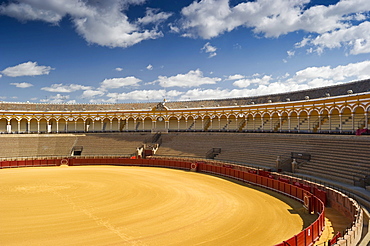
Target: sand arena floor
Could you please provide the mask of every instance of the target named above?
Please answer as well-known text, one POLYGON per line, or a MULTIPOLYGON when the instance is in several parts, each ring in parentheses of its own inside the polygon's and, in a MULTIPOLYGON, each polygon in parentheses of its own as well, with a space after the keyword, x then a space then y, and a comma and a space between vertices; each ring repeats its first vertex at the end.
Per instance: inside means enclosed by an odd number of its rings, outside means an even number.
POLYGON ((6 169, 0 170, 0 245, 250 245, 273 245, 291 237, 303 229, 304 223, 296 211, 301 205, 290 199, 289 204, 261 191, 213 176, 184 171, 159 168, 99 166, 80 166, 78 167, 55 167, 6 169))

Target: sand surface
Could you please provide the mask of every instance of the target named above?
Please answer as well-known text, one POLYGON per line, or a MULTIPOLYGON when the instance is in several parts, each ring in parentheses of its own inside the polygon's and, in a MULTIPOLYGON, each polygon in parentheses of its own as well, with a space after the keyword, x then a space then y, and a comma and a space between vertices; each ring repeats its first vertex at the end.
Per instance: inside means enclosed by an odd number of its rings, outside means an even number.
POLYGON ((197 173, 161 168, 100 166, 81 166, 79 167, 55 167, 6 169, 0 170, 0 245, 209 245, 274 245, 298 233, 303 229, 303 221, 290 205, 270 195, 249 187, 216 177, 197 173))

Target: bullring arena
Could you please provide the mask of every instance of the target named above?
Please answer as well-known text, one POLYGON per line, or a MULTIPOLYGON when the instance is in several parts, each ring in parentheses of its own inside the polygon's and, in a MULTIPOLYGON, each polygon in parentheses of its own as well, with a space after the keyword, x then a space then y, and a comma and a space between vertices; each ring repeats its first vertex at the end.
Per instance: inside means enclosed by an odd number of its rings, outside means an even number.
POLYGON ((66 104, 0 103, 0 165, 1 219, 0 244, 8 245, 292 245, 368 245, 369 241, 370 175, 369 135, 370 79, 330 87, 250 98, 197 101, 121 104, 66 104))

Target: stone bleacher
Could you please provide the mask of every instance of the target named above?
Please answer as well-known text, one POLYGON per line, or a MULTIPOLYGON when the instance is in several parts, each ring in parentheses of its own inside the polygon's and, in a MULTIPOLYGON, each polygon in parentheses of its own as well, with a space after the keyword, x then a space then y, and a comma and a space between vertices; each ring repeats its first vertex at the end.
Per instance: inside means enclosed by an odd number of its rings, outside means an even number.
POLYGON ((221 148, 221 154, 215 158, 219 160, 231 161, 264 167, 268 169, 275 169, 277 157, 288 158, 291 152, 306 153, 311 154, 311 161, 301 164, 296 172, 321 177, 336 181, 352 184, 367 175, 370 175, 370 137, 366 136, 330 135, 292 134, 264 133, 266 134, 256 133, 192 133, 171 133, 162 135, 162 144, 157 153, 159 155, 182 156, 205 158, 205 154, 212 148, 221 148))
POLYGON ((68 156, 74 143, 77 137, 71 134, 55 135, 50 135, 44 134, 46 135, 0 135, 0 158, 18 157, 47 156, 68 156))
MULTIPOLYGON (((291 152, 306 153, 311 154, 311 161, 299 165, 297 173, 319 177, 352 185, 370 174, 370 136, 307 134, 255 133, 208 132, 173 132, 162 135, 162 143, 156 155, 167 156, 190 157, 205 158, 208 151, 213 148, 221 148, 221 153, 215 159, 242 163, 270 169, 276 169, 277 155, 288 160, 291 152)), ((130 155, 135 153, 137 147, 141 146, 146 140, 152 137, 151 133, 140 132, 134 133, 111 133, 43 135, 0 135, 0 158, 39 156, 70 156, 73 146, 83 146, 82 156, 91 155, 130 155)))
POLYGON ((145 133, 97 133, 93 134, 82 134, 78 136, 76 141, 75 146, 82 146, 83 150, 81 156, 94 155, 131 155, 135 153, 137 147, 139 147, 144 143, 145 139, 151 136, 151 134, 145 133))

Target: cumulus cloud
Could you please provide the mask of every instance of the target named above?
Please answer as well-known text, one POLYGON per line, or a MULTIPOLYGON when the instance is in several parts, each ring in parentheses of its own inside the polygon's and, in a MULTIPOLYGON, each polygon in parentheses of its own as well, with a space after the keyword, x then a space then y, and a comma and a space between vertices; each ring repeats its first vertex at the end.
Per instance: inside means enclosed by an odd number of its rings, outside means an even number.
POLYGON ((33 85, 33 84, 25 82, 20 82, 22 83, 10 83, 10 85, 13 85, 19 88, 25 88, 32 87, 33 85))
POLYGON ((63 18, 67 16, 71 19, 78 34, 84 38, 89 43, 110 47, 128 47, 148 39, 155 39, 163 36, 162 32, 158 31, 156 26, 150 30, 144 27, 151 24, 157 25, 171 16, 171 14, 148 9, 145 16, 135 21, 130 22, 128 16, 124 13, 130 5, 141 4, 146 0, 121 0, 99 1, 61 0, 38 1, 20 0, 17 1, 13 0, 6 4, 0 5, 0 14, 16 18, 23 21, 30 21, 39 20, 54 24, 58 24, 63 18))
POLYGON ((5 68, 2 72, 3 75, 11 77, 30 76, 43 75, 51 73, 49 72, 54 69, 49 66, 40 66, 35 62, 27 61, 29 62, 24 63, 11 67, 5 68))
POLYGON ((221 89, 212 89, 206 90, 198 89, 190 90, 181 96, 183 99, 187 98, 194 99, 198 96, 204 98, 214 98, 243 97, 257 95, 263 95, 294 91, 320 87, 333 85, 356 80, 368 79, 370 76, 370 61, 362 61, 364 62, 351 63, 334 67, 327 66, 315 67, 310 67, 298 71, 291 76, 288 73, 283 76, 274 78, 270 75, 264 75, 254 74, 251 79, 245 78, 234 82, 233 85, 242 89, 227 90, 221 89))
POLYGON ((222 99, 229 98, 248 97, 252 96, 273 94, 282 92, 286 92, 305 89, 310 88, 306 85, 301 85, 295 84, 291 85, 283 82, 274 82, 267 85, 260 85, 256 88, 248 89, 223 89, 219 88, 215 89, 198 89, 200 88, 190 90, 185 93, 181 95, 180 100, 199 100, 200 98, 205 99, 222 99))
POLYGON ((258 84, 265 85, 269 83, 272 79, 272 76, 265 75, 261 78, 243 79, 238 80, 233 83, 233 85, 242 88, 247 87, 251 85, 252 84, 258 84))
POLYGON ((95 90, 89 89, 90 90, 86 90, 82 93, 81 97, 84 98, 91 98, 100 97, 104 95, 105 94, 104 92, 99 90, 95 90))
POLYGON ((161 23, 166 20, 171 16, 172 16, 172 13, 169 13, 161 12, 157 9, 149 8, 147 8, 146 12, 146 16, 138 19, 138 23, 146 25, 151 24, 153 23, 159 25, 157 24, 161 23))
MULTIPOLYGON (((250 28, 254 33, 262 35, 266 37, 276 37, 300 30, 307 32, 314 36, 304 38, 296 47, 302 47, 310 44, 319 47, 314 51, 322 52, 324 48, 332 48, 347 45, 352 47, 351 54, 370 53, 370 30, 368 21, 370 8, 370 1, 366 0, 341 0, 335 4, 326 6, 322 5, 317 5, 309 6, 310 0, 296 0, 292 1, 280 0, 271 1, 267 0, 243 1, 231 7, 229 0, 204 0, 200 1, 195 1, 181 10, 182 17, 176 29, 178 32, 182 32, 184 37, 200 37, 206 39, 210 39, 240 27, 250 28)), ((289 56, 295 55, 290 53, 289 56)))
POLYGON ((208 42, 202 47, 201 51, 202 51, 209 54, 209 58, 213 57, 217 55, 216 50, 217 52, 217 48, 215 46, 211 46, 209 42, 208 42))
MULTIPOLYGON (((81 96, 83 98, 93 98, 105 96, 108 90, 122 88, 129 86, 133 86, 134 87, 139 86, 139 82, 141 82, 141 80, 135 77, 131 76, 123 78, 117 78, 105 79, 105 80, 101 82, 99 87, 95 89, 91 87, 85 88, 81 96)), ((95 103, 102 102, 113 103, 116 101, 106 101, 103 99, 93 99, 89 102, 95 103)), ((107 95, 112 95, 115 93, 109 93, 107 95)))
POLYGON ((122 69, 124 68, 118 67, 114 69, 119 72, 124 70, 122 69))
POLYGON ((333 84, 341 82, 345 82, 349 80, 359 80, 366 79, 370 77, 370 61, 365 61, 361 62, 355 63, 350 63, 346 65, 340 65, 333 68, 329 66, 315 67, 309 67, 305 69, 299 71, 295 73, 295 74, 292 78, 288 80, 289 82, 302 83, 308 83, 308 84, 312 83, 323 86, 326 85, 333 84), (327 83, 320 84, 320 83, 314 81, 326 81, 327 83))
POLYGON ((60 84, 53 84, 49 87, 43 87, 40 89, 46 91, 51 92, 68 93, 69 93, 80 90, 88 90, 92 88, 89 86, 85 86, 76 84, 64 85, 62 83, 60 84))
POLYGON ((103 90, 115 89, 127 86, 138 86, 138 83, 142 81, 141 80, 135 77, 131 76, 123 78, 119 78, 105 79, 100 85, 100 89, 103 90))
POLYGON ((340 65, 335 67, 326 66, 318 67, 311 67, 297 71, 296 73, 292 75, 286 74, 282 76, 274 78, 273 76, 256 74, 252 75, 251 78, 238 74, 229 76, 226 80, 236 80, 233 85, 240 88, 234 89, 216 88, 211 89, 197 88, 189 90, 181 94, 178 98, 178 100, 188 100, 213 99, 247 97, 260 95, 264 95, 303 90, 313 88, 333 85, 356 80, 366 79, 370 77, 370 61, 363 61, 365 62, 352 63, 344 65, 340 65))
POLYGON ((350 53, 355 55, 365 53, 370 53, 370 22, 365 21, 357 26, 353 26, 325 33, 314 38, 312 37, 303 39, 302 41, 296 44, 296 47, 313 46, 317 48, 312 51, 320 53, 326 48, 331 49, 346 46, 350 47, 350 53))
POLYGON ((219 81, 221 81, 221 79, 216 77, 212 78, 203 76, 203 73, 198 69, 196 70, 191 70, 186 74, 177 74, 179 75, 169 77, 165 76, 158 76, 158 80, 154 81, 160 83, 158 84, 162 87, 194 87, 206 84, 215 84, 219 81))
POLYGON ((108 93, 107 96, 108 97, 115 100, 128 100, 135 101, 156 100, 161 100, 164 98, 168 97, 170 98, 175 97, 182 94, 182 92, 177 91, 173 90, 168 92, 165 90, 136 90, 126 93, 108 93))
POLYGON ((235 75, 231 75, 226 78, 225 80, 238 80, 243 79, 246 77, 244 75, 236 74, 235 75))
POLYGON ((58 95, 47 97, 49 98, 44 99, 40 99, 40 102, 49 103, 76 103, 76 101, 74 100, 67 100, 71 98, 70 97, 69 95, 65 95, 57 94, 58 95))
POLYGON ((352 1, 354 0, 341 1, 334 5, 327 6, 317 5, 307 8, 308 0, 297 0, 293 1, 277 0, 273 1, 265 0, 261 0, 242 2, 234 6, 230 6, 229 0, 205 0, 201 1, 195 1, 188 6, 183 8, 181 12, 183 17, 180 27, 190 36, 198 36, 208 39, 219 35, 225 32, 229 32, 240 26, 252 28, 255 33, 262 33, 267 37, 275 37, 295 31, 300 30, 304 30, 310 32, 323 33, 348 26, 347 20, 349 15, 353 13, 359 13, 369 11, 370 5, 369 1, 365 0, 352 1))

